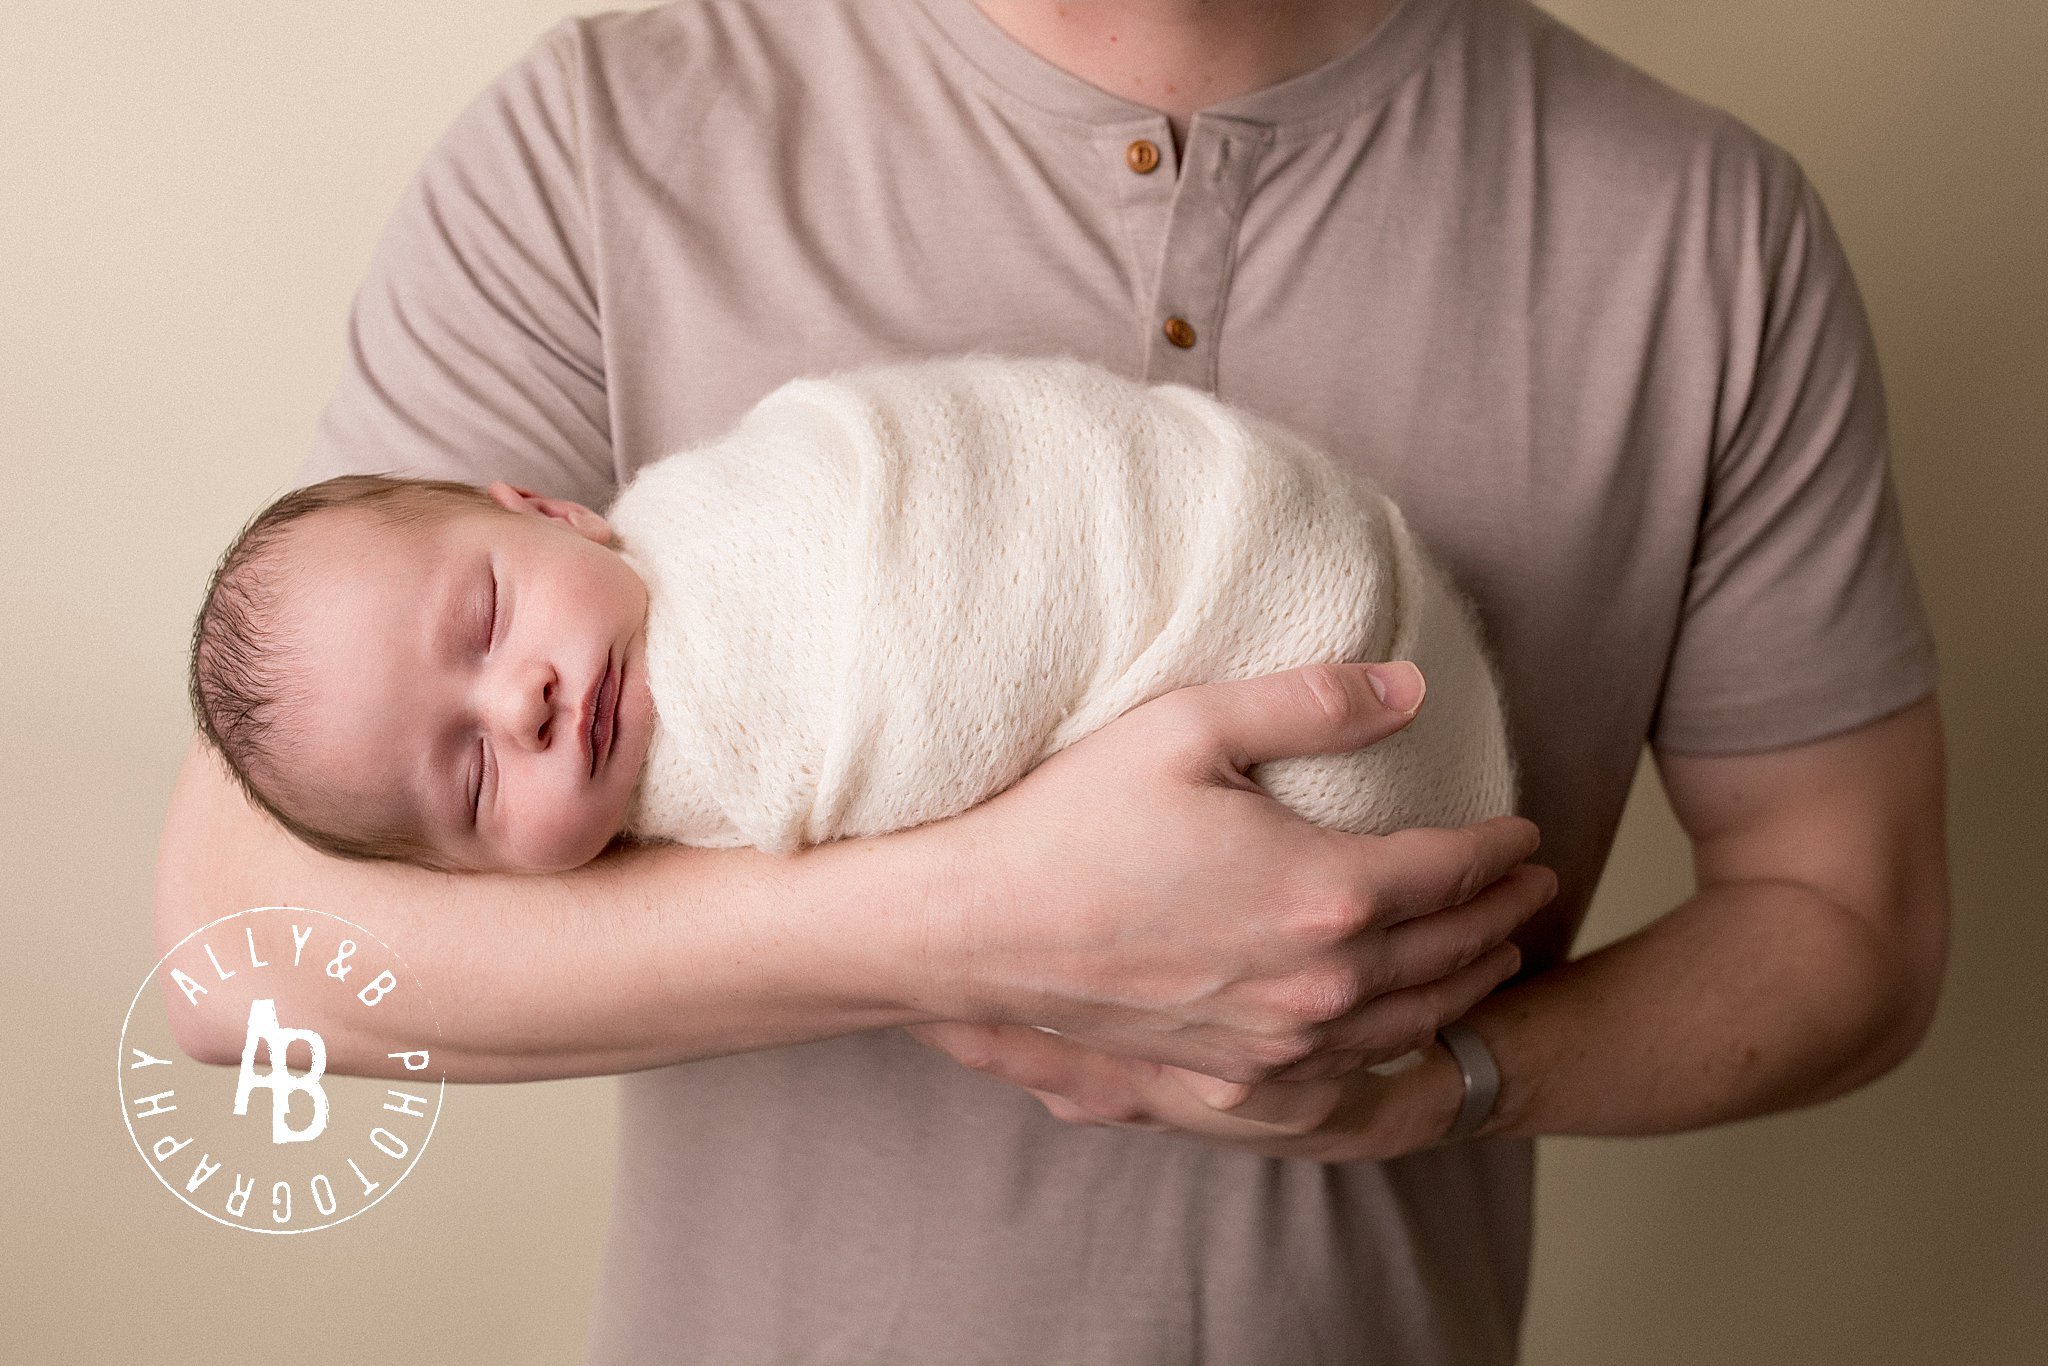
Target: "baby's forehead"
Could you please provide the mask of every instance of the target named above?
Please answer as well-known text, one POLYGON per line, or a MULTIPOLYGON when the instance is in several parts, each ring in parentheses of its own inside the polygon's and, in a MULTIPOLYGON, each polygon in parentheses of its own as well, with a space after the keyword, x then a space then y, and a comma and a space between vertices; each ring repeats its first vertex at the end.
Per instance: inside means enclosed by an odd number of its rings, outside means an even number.
POLYGON ((295 566, 335 568, 421 556, 443 541, 467 520, 492 510, 435 499, 397 511, 372 506, 346 505, 320 509, 301 518, 290 527, 282 546, 288 562, 295 566))
MULTIPOLYGON (((449 519, 440 516, 394 523, 360 507, 338 507, 310 513, 291 526, 274 600, 277 613, 260 639, 280 670, 280 709, 291 716, 302 740, 320 746, 336 741, 356 749, 374 732, 377 718, 394 715, 419 678, 420 654, 415 645, 435 608, 442 558, 429 552, 449 519)), ((350 799, 388 818, 391 794, 378 787, 354 791, 350 799)), ((322 781, 334 786, 330 770, 322 781)))
POLYGON ((424 573, 434 559, 433 548, 447 528, 437 519, 396 524, 361 508, 325 508, 299 519, 273 547, 277 557, 272 566, 275 605, 281 616, 274 622, 288 631, 306 626, 340 602, 361 601, 366 595, 383 599, 382 613, 388 616, 404 615, 424 607, 418 599, 369 593, 371 586, 416 569, 424 573))

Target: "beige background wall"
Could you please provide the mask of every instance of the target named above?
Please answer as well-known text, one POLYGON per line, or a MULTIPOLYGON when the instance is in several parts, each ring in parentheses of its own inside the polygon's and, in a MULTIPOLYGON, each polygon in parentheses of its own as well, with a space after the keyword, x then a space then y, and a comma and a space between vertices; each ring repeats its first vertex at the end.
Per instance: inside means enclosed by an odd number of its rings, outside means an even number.
MULTIPOLYGON (((338 5, 23 0, 0 20, 0 441, 5 457, 4 902, 0 1357, 27 1362, 564 1362, 576 1357, 609 1191, 610 1084, 603 1080, 453 1091, 431 1152, 402 1193, 366 1218, 313 1238, 258 1239, 225 1231, 176 1206, 146 1173, 121 1129, 108 1064, 127 999, 151 961, 146 913, 154 834, 188 732, 180 686, 184 635, 210 562, 241 519, 282 485, 338 370, 346 305, 379 227, 415 162, 461 104, 561 12, 561 0, 366 0, 338 5)), ((1828 201, 1869 300, 1889 381, 1902 503, 1944 656, 1958 918, 1948 995, 1929 1043, 1899 1072, 1835 1105, 1668 1140, 1546 1143, 1529 1363, 2038 1363, 2048 1331, 2048 1023, 2039 982, 2048 941, 2043 844, 2044 519, 2048 489, 2048 16, 2037 0, 1552 0, 1560 16, 1677 86, 1732 109, 1798 155, 1828 201)), ((1684 845, 1651 780, 1641 782, 1586 945, 1620 935, 1683 896, 1689 874, 1684 845)))

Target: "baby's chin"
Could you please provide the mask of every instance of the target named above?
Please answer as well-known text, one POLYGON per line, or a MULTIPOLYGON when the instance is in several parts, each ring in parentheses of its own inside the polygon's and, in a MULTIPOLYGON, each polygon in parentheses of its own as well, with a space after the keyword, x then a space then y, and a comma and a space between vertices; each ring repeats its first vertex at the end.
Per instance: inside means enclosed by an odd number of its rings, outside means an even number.
POLYGON ((432 867, 437 871, 464 874, 542 875, 565 871, 561 866, 533 863, 496 856, 485 858, 471 857, 439 859, 432 867))
POLYGON ((439 870, 452 872, 545 875, 564 873, 588 864, 610 849, 625 834, 622 820, 608 830, 594 830, 572 847, 546 853, 525 854, 499 851, 488 855, 467 854, 459 858, 447 858, 439 861, 439 870))

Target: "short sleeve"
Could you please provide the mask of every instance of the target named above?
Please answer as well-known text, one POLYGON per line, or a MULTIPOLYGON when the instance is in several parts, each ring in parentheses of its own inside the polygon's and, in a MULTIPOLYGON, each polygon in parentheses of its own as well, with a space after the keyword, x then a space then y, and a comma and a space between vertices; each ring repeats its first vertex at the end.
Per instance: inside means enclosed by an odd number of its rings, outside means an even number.
POLYGON ((295 482, 303 484, 341 473, 384 471, 480 482, 501 478, 603 508, 616 488, 587 204, 578 143, 578 29, 569 21, 557 27, 471 104, 441 139, 412 181, 384 233, 351 310, 345 370, 295 482))
POLYGON ((1937 683, 1935 646, 1904 541, 1891 475, 1884 395, 1866 311, 1823 204, 1792 158, 1780 152, 1770 198, 1786 207, 1757 215, 1765 239, 1753 281, 1739 283, 1732 316, 1751 316, 1747 342, 1731 346, 1723 392, 1729 408, 1712 457, 1706 500, 1676 641, 1649 739, 1659 749, 1701 752, 1763 751, 1809 742, 1885 716, 1929 694, 1937 683))

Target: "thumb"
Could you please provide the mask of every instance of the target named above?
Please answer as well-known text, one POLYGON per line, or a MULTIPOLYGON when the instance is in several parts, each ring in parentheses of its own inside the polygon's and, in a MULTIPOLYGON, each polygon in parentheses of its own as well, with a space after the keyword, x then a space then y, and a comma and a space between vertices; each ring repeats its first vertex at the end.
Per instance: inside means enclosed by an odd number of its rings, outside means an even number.
POLYGON ((1412 662, 1315 664, 1251 678, 1203 685, 1186 690, 1195 704, 1207 710, 1214 734, 1237 771, 1271 760, 1342 752, 1363 748, 1399 731, 1414 718, 1427 690, 1423 675, 1412 662))

